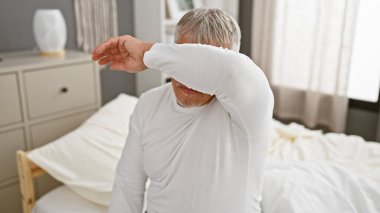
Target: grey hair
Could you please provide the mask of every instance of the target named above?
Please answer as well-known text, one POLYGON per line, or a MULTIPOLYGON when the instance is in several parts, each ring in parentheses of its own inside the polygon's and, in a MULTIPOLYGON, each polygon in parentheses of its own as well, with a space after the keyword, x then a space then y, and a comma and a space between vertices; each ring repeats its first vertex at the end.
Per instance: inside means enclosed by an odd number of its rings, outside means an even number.
POLYGON ((175 38, 177 42, 180 36, 181 36, 192 42, 206 44, 228 48, 235 51, 239 51, 240 47, 241 34, 239 26, 237 23, 230 15, 223 11, 218 9, 212 9, 198 8, 189 11, 182 17, 176 27, 175 34, 175 38))

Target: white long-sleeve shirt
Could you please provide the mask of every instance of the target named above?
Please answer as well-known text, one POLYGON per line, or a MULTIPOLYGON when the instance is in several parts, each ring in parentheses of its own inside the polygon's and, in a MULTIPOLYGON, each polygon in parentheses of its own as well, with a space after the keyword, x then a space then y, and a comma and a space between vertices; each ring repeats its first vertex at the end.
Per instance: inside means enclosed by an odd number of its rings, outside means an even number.
POLYGON ((211 102, 200 107, 184 108, 178 105, 172 87, 168 84, 147 92, 142 95, 131 118, 130 131, 118 168, 110 204, 109 213, 141 213, 146 181, 149 176, 151 183, 148 190, 147 207, 148 213, 251 213, 260 212, 260 206, 263 172, 269 139, 270 125, 274 103, 271 89, 264 74, 248 57, 230 50, 199 44, 183 44, 179 45, 155 44, 144 56, 144 63, 148 67, 166 74, 187 86, 198 91, 217 96, 211 102))

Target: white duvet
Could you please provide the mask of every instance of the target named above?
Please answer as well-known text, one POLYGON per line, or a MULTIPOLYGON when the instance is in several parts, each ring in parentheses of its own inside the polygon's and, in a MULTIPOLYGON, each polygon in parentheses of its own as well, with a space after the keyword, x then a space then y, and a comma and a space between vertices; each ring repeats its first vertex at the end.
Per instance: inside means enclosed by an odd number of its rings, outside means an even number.
POLYGON ((380 212, 380 189, 379 185, 372 181, 363 177, 358 176, 339 166, 330 163, 312 162, 276 161, 270 160, 265 173, 262 208, 264 213, 376 213, 380 212))
POLYGON ((365 142, 361 137, 332 133, 324 134, 320 131, 309 130, 300 125, 293 123, 288 126, 274 120, 272 144, 269 151, 269 158, 265 173, 262 205, 264 213, 310 213, 380 213, 380 144, 373 142, 365 142))
POLYGON ((272 158, 281 160, 304 161, 311 161, 330 162, 345 168, 356 174, 366 177, 375 181, 380 184, 380 143, 376 142, 368 142, 359 136, 334 133, 323 134, 321 130, 310 130, 301 125, 294 123, 287 125, 281 123, 273 119, 272 143, 269 150, 269 157, 272 158))

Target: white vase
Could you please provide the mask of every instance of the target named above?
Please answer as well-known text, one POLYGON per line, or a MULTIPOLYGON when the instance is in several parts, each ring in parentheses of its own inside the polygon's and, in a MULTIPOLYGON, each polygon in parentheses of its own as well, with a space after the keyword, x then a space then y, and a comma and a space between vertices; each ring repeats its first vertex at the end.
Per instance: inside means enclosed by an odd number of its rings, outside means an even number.
POLYGON ((66 43, 67 36, 66 25, 64 18, 60 10, 56 9, 40 9, 35 12, 33 22, 34 37, 42 55, 64 55, 64 50, 66 43))

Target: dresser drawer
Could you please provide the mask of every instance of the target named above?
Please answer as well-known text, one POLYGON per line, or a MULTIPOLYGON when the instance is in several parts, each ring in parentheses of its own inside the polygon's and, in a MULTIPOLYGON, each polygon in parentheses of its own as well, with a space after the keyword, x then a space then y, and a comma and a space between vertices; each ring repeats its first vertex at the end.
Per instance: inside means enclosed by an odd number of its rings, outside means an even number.
POLYGON ((1 74, 0 77, 0 98, 1 102, 0 107, 0 126, 7 124, 21 121, 21 109, 19 96, 19 92, 16 74, 12 73, 13 74, 1 74))
POLYGON ((17 150, 25 150, 26 148, 24 142, 24 133, 22 129, 16 129, 18 130, 14 130, 5 132, 0 132, 0 182, 1 182, 8 179, 17 177, 18 173, 17 170, 16 155, 15 155, 17 150))
POLYGON ((28 71, 24 73, 24 77, 29 111, 29 118, 33 118, 79 107, 96 103, 95 84, 95 77, 92 63, 85 63, 83 64, 78 64, 61 67, 57 67, 39 70, 28 71))
POLYGON ((89 117, 96 111, 94 110, 92 111, 87 111, 80 114, 77 114, 59 119, 49 121, 37 124, 31 126, 31 133, 33 148, 37 148, 62 136, 78 127, 89 117))

